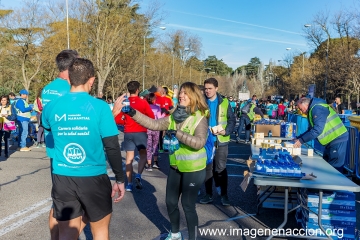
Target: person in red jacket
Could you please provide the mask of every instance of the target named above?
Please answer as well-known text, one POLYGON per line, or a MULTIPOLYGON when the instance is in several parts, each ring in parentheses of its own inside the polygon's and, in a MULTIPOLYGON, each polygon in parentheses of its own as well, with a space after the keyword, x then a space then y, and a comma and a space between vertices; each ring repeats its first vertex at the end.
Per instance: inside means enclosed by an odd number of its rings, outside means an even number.
POLYGON ((161 109, 161 113, 165 113, 167 117, 170 114, 169 111, 170 110, 173 108, 173 104, 172 100, 168 97, 167 98, 167 93, 165 89, 163 87, 159 87, 156 94, 156 98, 155 105, 159 106, 161 109))
POLYGON ((284 120, 285 116, 285 111, 286 107, 283 103, 283 100, 281 100, 279 105, 278 106, 278 119, 283 120, 284 120))
MULTIPOLYGON (((147 142, 147 129, 137 123, 128 115, 122 112, 115 117, 116 124, 124 125, 124 135, 123 148, 126 152, 126 173, 128 181, 128 185, 126 187, 126 191, 130 192, 133 190, 132 177, 133 169, 132 165, 134 157, 135 149, 136 147, 139 152, 140 158, 138 165, 138 172, 135 177, 136 189, 142 189, 141 176, 145 166, 147 154, 146 150, 147 142)), ((130 100, 130 106, 135 109, 151 118, 155 118, 152 110, 149 104, 146 100, 142 99, 138 96, 140 87, 140 83, 137 81, 130 81, 127 85, 128 92, 130 93, 129 102, 130 100)))

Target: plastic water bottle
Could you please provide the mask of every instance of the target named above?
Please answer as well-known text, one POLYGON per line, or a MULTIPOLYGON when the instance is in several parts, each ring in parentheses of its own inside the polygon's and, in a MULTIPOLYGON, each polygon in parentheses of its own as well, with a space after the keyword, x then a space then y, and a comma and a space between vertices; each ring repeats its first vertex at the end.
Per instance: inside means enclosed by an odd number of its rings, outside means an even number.
POLYGON ((273 131, 269 130, 268 135, 269 138, 273 137, 272 136, 272 132, 273 131))
POLYGON ((127 96, 126 97, 125 95, 124 100, 122 104, 124 105, 122 108, 122 112, 126 113, 130 111, 130 102, 127 96))
POLYGON ((171 140, 170 138, 166 133, 163 140, 163 147, 164 151, 170 151, 171 149, 171 140))
POLYGON ((293 165, 294 171, 294 176, 297 177, 301 177, 302 176, 301 171, 301 169, 299 165, 295 163, 291 164, 293 165))
POLYGON ((171 147, 171 151, 169 152, 174 152, 179 149, 179 142, 175 135, 173 134, 172 133, 170 143, 171 147))
POLYGON ((271 175, 273 174, 273 167, 271 163, 271 161, 267 160, 264 161, 264 166, 265 172, 266 174, 271 175))
POLYGON ((271 164, 273 168, 273 175, 280 175, 280 167, 277 162, 278 161, 272 160, 271 159, 271 164))
POLYGON ((258 160, 256 162, 256 171, 259 173, 264 173, 264 163, 262 157, 260 156, 258 160))

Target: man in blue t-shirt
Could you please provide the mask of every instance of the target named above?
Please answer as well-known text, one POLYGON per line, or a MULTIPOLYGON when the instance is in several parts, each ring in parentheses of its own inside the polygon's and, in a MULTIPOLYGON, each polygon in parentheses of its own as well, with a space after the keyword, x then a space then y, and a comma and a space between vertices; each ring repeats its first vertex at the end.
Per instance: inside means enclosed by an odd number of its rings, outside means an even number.
POLYGON ((226 125, 225 129, 212 135, 216 149, 213 162, 206 167, 207 174, 205 182, 206 195, 200 199, 200 203, 205 204, 213 201, 212 191, 213 181, 214 180, 216 189, 221 197, 221 201, 222 205, 226 206, 230 205, 227 192, 228 182, 228 176, 226 166, 228 154, 228 146, 230 139, 229 135, 233 132, 236 123, 236 119, 231 107, 227 99, 222 97, 218 92, 218 81, 214 78, 209 78, 204 81, 205 94, 210 113, 209 124, 209 128, 220 125, 226 125), (225 121, 226 118, 226 124, 219 121, 225 121))
MULTIPOLYGON (((41 95, 43 107, 44 107, 50 102, 70 92, 70 87, 68 70, 72 63, 78 56, 77 51, 68 49, 60 52, 56 57, 55 61, 59 71, 58 77, 44 87, 41 95)), ((53 208, 51 208, 49 215, 49 225, 50 229, 51 239, 58 239, 59 233, 56 220, 53 216, 53 208)), ((47 154, 50 158, 52 164, 52 152, 54 148, 54 142, 53 138, 52 133, 45 130, 45 136, 46 150, 47 154)))
POLYGON ((89 218, 92 233, 99 239, 109 239, 108 231, 112 210, 112 198, 118 192, 118 196, 113 202, 119 202, 124 196, 125 191, 124 184, 124 177, 121 154, 117 136, 118 132, 112 113, 106 102, 93 98, 89 93, 95 80, 93 64, 89 60, 77 58, 69 68, 69 76, 71 87, 70 93, 52 101, 45 106, 42 115, 43 127, 52 133, 54 139, 53 162, 53 180, 52 195, 54 206, 54 215, 58 222, 59 228, 59 237, 63 239, 77 239, 80 232, 82 217, 84 213, 89 218), (116 178, 113 188, 108 177, 104 149, 116 178))

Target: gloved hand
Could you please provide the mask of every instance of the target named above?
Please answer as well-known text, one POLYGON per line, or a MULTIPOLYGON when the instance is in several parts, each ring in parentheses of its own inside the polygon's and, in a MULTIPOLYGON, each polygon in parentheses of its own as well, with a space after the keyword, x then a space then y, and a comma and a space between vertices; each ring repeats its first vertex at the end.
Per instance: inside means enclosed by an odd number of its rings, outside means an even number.
POLYGON ((177 130, 168 130, 167 129, 166 133, 166 135, 167 133, 170 138, 172 134, 173 135, 176 136, 177 130))
POLYGON ((132 106, 129 106, 130 110, 131 111, 124 113, 130 116, 131 117, 132 117, 136 114, 136 110, 131 107, 132 106))
POLYGON ((169 111, 164 108, 161 108, 161 112, 162 114, 165 113, 165 114, 169 114, 169 111))

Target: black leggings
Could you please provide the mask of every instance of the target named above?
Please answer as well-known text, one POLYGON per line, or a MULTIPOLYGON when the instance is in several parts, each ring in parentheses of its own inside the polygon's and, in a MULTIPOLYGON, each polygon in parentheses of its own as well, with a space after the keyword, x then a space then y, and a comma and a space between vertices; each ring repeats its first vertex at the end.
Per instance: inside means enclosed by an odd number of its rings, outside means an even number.
POLYGON ((167 209, 171 224, 171 231, 174 233, 178 233, 180 224, 180 214, 179 210, 178 205, 180 194, 182 195, 181 200, 182 206, 185 214, 189 236, 189 240, 195 240, 196 236, 195 232, 196 232, 198 224, 198 218, 197 213, 195 208, 198 192, 205 179, 206 169, 201 170, 196 172, 180 172, 170 167, 170 169, 167 181, 166 192, 166 201, 167 209))

